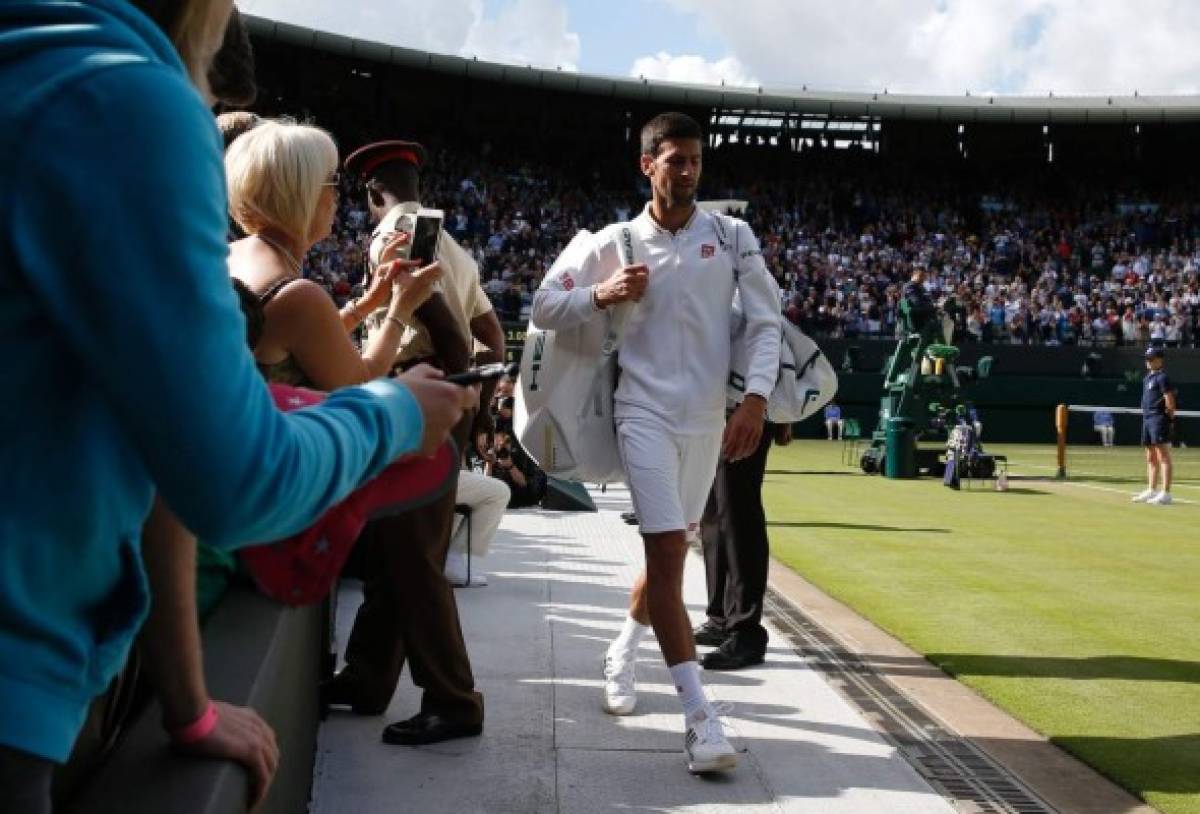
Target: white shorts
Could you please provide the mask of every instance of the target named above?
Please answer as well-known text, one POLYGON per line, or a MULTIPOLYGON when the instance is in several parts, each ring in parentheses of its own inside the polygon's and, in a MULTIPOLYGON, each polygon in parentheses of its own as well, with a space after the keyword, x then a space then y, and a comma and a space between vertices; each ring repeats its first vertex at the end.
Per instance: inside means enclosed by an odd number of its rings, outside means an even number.
POLYGON ((617 440, 641 533, 658 533, 672 531, 685 531, 690 538, 697 530, 716 473, 722 438, 720 431, 710 435, 679 435, 672 432, 660 421, 649 418, 625 418, 617 420, 617 440))

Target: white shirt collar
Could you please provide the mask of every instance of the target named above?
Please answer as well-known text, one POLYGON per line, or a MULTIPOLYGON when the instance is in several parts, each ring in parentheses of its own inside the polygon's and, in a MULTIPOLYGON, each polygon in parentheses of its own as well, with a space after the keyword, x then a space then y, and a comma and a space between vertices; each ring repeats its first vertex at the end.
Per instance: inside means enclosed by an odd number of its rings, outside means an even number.
MULTIPOLYGON (((642 213, 636 218, 634 222, 641 232, 640 236, 646 239, 658 235, 672 235, 670 231, 662 227, 651 214, 651 202, 647 202, 644 207, 642 213)), ((703 210, 696 204, 691 216, 677 234, 682 234, 688 232, 696 225, 703 210)))

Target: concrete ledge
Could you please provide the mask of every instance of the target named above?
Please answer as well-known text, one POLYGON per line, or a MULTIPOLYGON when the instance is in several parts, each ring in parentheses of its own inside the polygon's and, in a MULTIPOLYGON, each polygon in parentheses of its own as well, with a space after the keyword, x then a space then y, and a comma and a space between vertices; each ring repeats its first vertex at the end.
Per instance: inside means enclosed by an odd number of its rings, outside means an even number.
MULTIPOLYGON (((310 793, 318 720, 317 686, 322 647, 323 605, 290 609, 243 587, 234 587, 207 622, 203 632, 206 680, 213 699, 254 707, 274 729, 282 752, 279 770, 260 814, 301 814, 306 811, 310 793)), ((161 727, 158 703, 152 703, 127 732, 123 741, 99 774, 83 787, 68 809, 69 814, 222 814, 245 811, 247 776, 242 767, 225 761, 206 761, 180 756, 170 750, 161 727)))

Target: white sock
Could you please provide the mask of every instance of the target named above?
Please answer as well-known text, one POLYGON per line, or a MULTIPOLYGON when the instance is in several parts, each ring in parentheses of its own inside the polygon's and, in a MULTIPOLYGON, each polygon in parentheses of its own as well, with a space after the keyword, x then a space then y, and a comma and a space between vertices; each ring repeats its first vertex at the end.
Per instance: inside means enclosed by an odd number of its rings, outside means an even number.
POLYGON ((676 665, 669 668, 676 689, 684 709, 685 718, 691 719, 708 703, 700 677, 699 663, 695 661, 688 661, 676 665))
POLYGON ((609 646, 608 652, 614 656, 622 659, 634 657, 639 645, 646 634, 651 630, 651 626, 639 624, 632 616, 627 616, 623 626, 617 637, 609 646))

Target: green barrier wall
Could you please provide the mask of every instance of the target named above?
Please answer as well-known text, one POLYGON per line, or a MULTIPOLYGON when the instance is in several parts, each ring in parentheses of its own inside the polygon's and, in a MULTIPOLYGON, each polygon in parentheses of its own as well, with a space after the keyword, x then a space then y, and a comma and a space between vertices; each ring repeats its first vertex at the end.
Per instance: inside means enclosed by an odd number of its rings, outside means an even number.
MULTIPOLYGON (((968 391, 981 416, 984 442, 1055 443, 1054 411, 1057 404, 1086 404, 1136 408, 1140 406, 1140 383, 1121 380, 1089 380, 1058 377, 998 376, 970 385, 968 391)), ((876 373, 840 373, 838 399, 845 417, 857 418, 867 436, 875 428, 884 376, 876 373)), ((1096 439, 1090 414, 1071 413, 1067 439, 1071 443, 1090 443, 1096 439)), ((1133 444, 1139 441, 1141 424, 1138 416, 1116 415, 1116 437, 1119 444, 1133 444)), ((1179 409, 1200 409, 1200 384, 1178 384, 1179 409)), ((1178 426, 1179 439, 1189 445, 1200 444, 1200 419, 1181 419, 1178 426)), ((799 437, 819 437, 825 434, 823 420, 811 419, 797 427, 799 437)))
MULTIPOLYGON (((984 442, 1055 443, 1054 410, 1058 404, 1085 404, 1136 408, 1140 406, 1141 350, 1136 348, 1111 348, 1098 351, 1082 348, 997 345, 965 345, 958 364, 971 364, 982 355, 992 355, 996 363, 991 378, 970 385, 967 392, 976 405, 984 426, 984 442), (1107 378, 1083 378, 1080 372, 1083 361, 1092 353, 1099 354, 1098 366, 1107 378)), ((866 436, 875 429, 883 383, 881 367, 894 348, 895 342, 872 341, 822 340, 819 344, 836 368, 841 366, 848 347, 858 347, 859 369, 868 372, 840 373, 838 401, 845 417, 857 418, 866 436)), ((1200 350, 1172 349, 1167 352, 1167 367, 1178 390, 1179 409, 1200 411, 1200 350)), ((1067 436, 1070 443, 1092 443, 1096 438, 1090 414, 1071 414, 1067 436)), ((1141 424, 1138 416, 1116 415, 1116 439, 1119 444, 1138 444, 1141 424)), ((509 361, 519 361, 525 335, 525 324, 505 324, 509 361)), ((1178 439, 1189 445, 1200 444, 1200 419, 1181 419, 1178 426, 1178 439)), ((826 431, 821 417, 814 417, 796 427, 798 437, 823 437, 826 431)))

